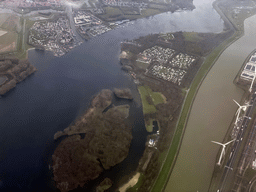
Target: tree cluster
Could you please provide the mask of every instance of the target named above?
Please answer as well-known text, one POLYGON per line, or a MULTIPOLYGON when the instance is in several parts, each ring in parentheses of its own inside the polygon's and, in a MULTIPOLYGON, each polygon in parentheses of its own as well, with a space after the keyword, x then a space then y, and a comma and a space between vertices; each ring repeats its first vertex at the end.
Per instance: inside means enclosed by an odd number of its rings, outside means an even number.
POLYGON ((53 163, 53 173, 57 188, 64 192, 77 188, 78 186, 82 187, 90 181, 98 177, 101 172, 123 161, 128 154, 132 136, 131 128, 124 119, 127 117, 127 111, 123 110, 126 106, 123 107, 119 106, 108 109, 104 114, 101 107, 106 107, 105 99, 108 100, 111 98, 108 90, 104 90, 93 98, 91 106, 93 108, 93 112, 88 111, 81 119, 72 126, 73 127, 79 126, 78 130, 83 130, 85 134, 83 139, 80 134, 72 135, 64 139, 55 150, 52 157, 53 163), (86 121, 82 120, 86 117, 86 121))

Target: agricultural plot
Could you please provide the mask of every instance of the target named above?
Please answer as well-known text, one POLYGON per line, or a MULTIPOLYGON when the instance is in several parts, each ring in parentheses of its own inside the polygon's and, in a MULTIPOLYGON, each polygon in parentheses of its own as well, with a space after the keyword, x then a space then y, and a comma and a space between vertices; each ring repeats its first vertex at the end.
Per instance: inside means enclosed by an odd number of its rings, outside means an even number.
MULTIPOLYGON (((10 15, 1 25, 0 27, 3 29, 4 29, 8 31, 17 31, 20 27, 19 28, 20 24, 20 18, 18 16, 14 15, 10 15)), ((2 18, 1 20, 3 21, 2 18)))
POLYGON ((8 19, 11 14, 9 13, 4 13, 0 14, 0 26, 8 19))
POLYGON ((106 19, 113 18, 123 15, 121 14, 123 14, 121 10, 119 8, 115 7, 106 7, 104 8, 105 14, 104 14, 100 16, 106 19))
POLYGON ((157 9, 147 8, 149 9, 145 9, 141 11, 141 13, 142 17, 146 17, 154 15, 161 13, 161 11, 157 9))
POLYGON ((190 41, 195 42, 202 40, 203 38, 198 35, 198 33, 194 32, 183 32, 183 35, 186 41, 190 41))
POLYGON ((120 9, 123 13, 125 15, 140 15, 140 11, 139 8, 125 7, 120 7, 120 9))
POLYGON ((14 32, 7 32, 0 36, 0 53, 15 51, 16 49, 17 42, 18 36, 18 34, 14 32))

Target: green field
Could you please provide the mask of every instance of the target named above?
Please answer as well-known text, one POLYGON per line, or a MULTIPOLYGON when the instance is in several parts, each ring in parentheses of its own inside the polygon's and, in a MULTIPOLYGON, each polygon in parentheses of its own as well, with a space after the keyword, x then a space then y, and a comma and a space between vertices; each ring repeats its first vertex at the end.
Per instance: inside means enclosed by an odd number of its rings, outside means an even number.
POLYGON ((140 62, 141 61, 136 61, 136 66, 142 69, 146 70, 149 65, 148 63, 140 62))
POLYGON ((16 47, 18 36, 18 34, 14 32, 7 32, 7 33, 1 36, 0 37, 0 53, 8 52, 13 51, 17 50, 16 49, 16 47))
MULTIPOLYGON (((159 104, 164 103, 166 102, 165 98, 161 93, 157 92, 153 92, 149 86, 139 86, 138 89, 141 96, 142 103, 143 107, 143 114, 150 114, 158 112, 155 106, 159 104)), ((152 132, 153 130, 153 122, 156 119, 150 118, 145 121, 146 130, 149 132, 152 132)))
POLYGON ((150 97, 149 93, 148 92, 148 91, 145 86, 139 86, 138 89, 141 96, 142 103, 143 107, 143 114, 147 114, 154 113, 156 112, 156 108, 155 105, 151 104, 147 101, 147 97, 150 97))
POLYGON ((9 13, 4 13, 0 14, 0 26, 6 21, 11 14, 9 13))
POLYGON ((0 27, 8 31, 16 31, 19 27, 20 18, 18 16, 14 15, 10 15, 1 25, 0 27))
POLYGON ((165 102, 165 101, 161 93, 157 92, 153 92, 150 88, 151 87, 145 86, 139 86, 138 89, 141 96, 142 103, 143 107, 143 113, 146 114, 154 113, 156 112, 156 108, 155 105, 157 105, 165 102), (149 102, 149 100, 152 100, 152 103, 149 102))
POLYGON ((156 119, 151 119, 147 122, 145 122, 146 129, 148 132, 152 132, 153 130, 153 121, 156 119))
POLYGON ((198 33, 194 32, 183 32, 183 35, 186 41, 189 41, 196 42, 203 39, 202 38, 202 37, 199 36, 198 33))
POLYGON ((141 11, 142 17, 146 17, 154 15, 161 13, 162 12, 157 9, 146 9, 141 11))
POLYGON ((105 14, 101 15, 103 17, 107 19, 108 18, 114 18, 124 14, 122 12, 119 8, 113 7, 106 7, 104 8, 105 10, 105 14))

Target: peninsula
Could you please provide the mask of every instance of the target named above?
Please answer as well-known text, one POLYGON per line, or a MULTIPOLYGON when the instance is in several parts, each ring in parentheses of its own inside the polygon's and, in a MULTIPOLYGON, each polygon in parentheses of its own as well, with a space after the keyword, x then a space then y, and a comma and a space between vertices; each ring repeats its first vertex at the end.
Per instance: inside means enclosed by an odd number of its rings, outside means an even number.
POLYGON ((36 68, 30 64, 28 60, 8 59, 2 59, 4 60, 0 60, 0 95, 3 95, 16 86, 16 84, 22 81, 27 77, 36 71, 36 68))
POLYGON ((115 96, 121 99, 127 99, 132 100, 133 99, 132 95, 131 90, 127 88, 128 89, 119 89, 115 88, 114 91, 115 96))
MULTIPOLYGON (((67 135, 66 139, 63 139, 54 152, 52 156, 53 164, 52 168, 57 188, 62 192, 69 191, 78 187, 78 186, 82 187, 90 181, 96 179, 103 170, 109 169, 113 166, 123 161, 127 157, 132 137, 132 129, 128 124, 127 118, 129 114, 129 105, 114 106, 110 108, 106 108, 111 104, 113 92, 110 90, 107 89, 103 90, 92 99, 90 108, 75 123, 64 130, 64 132, 60 132, 54 137, 56 139, 63 135, 67 135)), ((105 183, 111 186, 108 178, 105 183)), ((102 188, 103 184, 101 184, 98 189, 102 188)))
MULTIPOLYGON (((165 167, 160 173, 160 177, 168 175, 169 170, 179 144, 178 140, 182 134, 182 129, 175 130, 176 126, 184 100, 190 91, 192 82, 195 77, 203 75, 206 71, 200 71, 204 66, 209 64, 206 58, 210 57, 211 53, 223 42, 234 34, 234 30, 230 26, 225 22, 226 30, 217 34, 209 33, 180 32, 161 34, 156 34, 150 35, 129 41, 122 42, 121 49, 120 61, 122 68, 130 74, 136 84, 141 97, 142 102, 145 125, 148 132, 152 132, 156 125, 158 129, 157 133, 150 135, 146 143, 146 148, 138 166, 137 170, 141 175, 138 181, 139 185, 135 185, 132 189, 139 188, 139 191, 148 191, 155 180, 163 163, 165 167), (164 160, 170 144, 173 151, 166 157, 171 159, 167 164, 164 160)), ((158 186, 154 186, 153 191, 160 191, 164 185, 163 182, 158 186)), ((193 87, 193 91, 197 90, 193 87)), ((186 121, 183 118, 183 123, 186 121)))

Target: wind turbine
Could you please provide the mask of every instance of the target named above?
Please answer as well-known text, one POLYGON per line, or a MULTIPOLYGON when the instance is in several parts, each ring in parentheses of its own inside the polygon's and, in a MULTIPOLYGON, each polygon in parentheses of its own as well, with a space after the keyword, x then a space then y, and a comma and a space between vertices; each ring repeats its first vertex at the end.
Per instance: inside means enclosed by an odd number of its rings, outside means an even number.
POLYGON ((237 118, 236 116, 235 126, 236 124, 237 126, 237 123, 241 110, 245 111, 248 106, 252 106, 250 105, 244 105, 242 106, 237 102, 233 99, 233 100, 238 106, 239 107, 236 113, 237 118))
POLYGON ((211 142, 215 143, 222 146, 222 149, 221 154, 219 160, 217 164, 220 166, 220 163, 222 158, 225 154, 225 149, 226 145, 227 145, 232 142, 236 140, 235 139, 233 140, 232 140, 224 144, 218 142, 212 141, 211 142))
POLYGON ((249 90, 250 93, 252 91, 252 87, 254 83, 256 76, 256 69, 254 75, 254 76, 251 83, 249 90))

